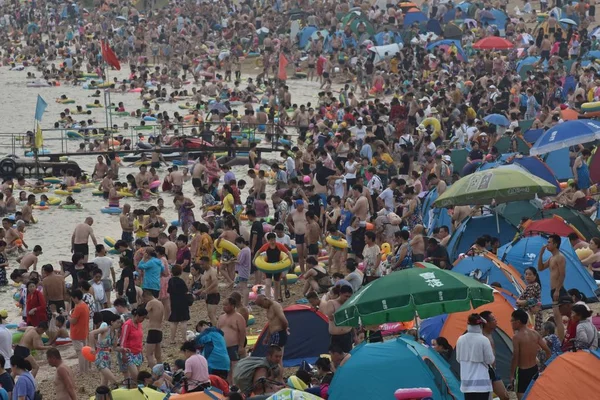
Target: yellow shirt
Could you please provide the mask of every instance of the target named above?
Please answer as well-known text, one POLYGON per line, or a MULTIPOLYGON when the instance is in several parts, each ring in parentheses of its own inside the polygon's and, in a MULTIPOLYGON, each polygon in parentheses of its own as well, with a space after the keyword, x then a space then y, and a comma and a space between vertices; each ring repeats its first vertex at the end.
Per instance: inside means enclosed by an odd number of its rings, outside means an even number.
MULTIPOLYGON (((389 165, 392 165, 394 161, 393 160, 389 153, 382 153, 381 156, 382 161, 389 165)), ((377 165, 377 161, 374 157, 372 161, 373 166, 375 166, 377 165)))
POLYGON ((230 193, 224 197, 223 202, 223 207, 222 211, 224 212, 228 212, 232 214, 233 214, 234 200, 234 196, 230 193))

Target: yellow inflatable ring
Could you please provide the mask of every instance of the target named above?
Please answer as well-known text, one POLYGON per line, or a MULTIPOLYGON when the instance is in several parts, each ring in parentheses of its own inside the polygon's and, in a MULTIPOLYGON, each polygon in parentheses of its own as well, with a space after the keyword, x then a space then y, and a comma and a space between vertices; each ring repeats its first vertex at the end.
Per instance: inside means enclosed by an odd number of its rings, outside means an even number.
POLYGON ((60 189, 57 189, 59 190, 55 190, 54 193, 58 195, 71 195, 72 193, 73 192, 64 190, 60 189))
POLYGON ((219 241, 219 245, 218 247, 214 246, 219 254, 223 253, 223 249, 227 250, 235 256, 239 254, 240 250, 235 244, 227 240, 223 239, 219 241))
POLYGON ((56 197, 49 197, 47 202, 46 200, 46 204, 52 205, 53 206, 60 205, 62 201, 60 198, 56 197))
POLYGON ((128 191, 118 191, 117 194, 122 197, 134 197, 135 195, 135 194, 128 191))
POLYGON ((426 128, 432 126, 434 131, 432 136, 435 135, 439 135, 441 131, 441 125, 440 121, 436 118, 432 117, 430 117, 425 119, 420 123, 426 128))
POLYGON ((80 186, 71 186, 67 187, 68 190, 73 192, 76 193, 80 193, 82 189, 80 186))
POLYGON ((268 263, 266 260, 266 253, 263 253, 258 256, 255 261, 255 264, 258 270, 265 273, 274 274, 286 272, 292 264, 292 262, 289 258, 285 252, 281 252, 281 258, 279 262, 275 263, 268 263))
POLYGON ((326 242, 330 245, 335 248, 342 249, 346 249, 348 246, 347 240, 342 238, 338 239, 334 239, 331 235, 326 237, 326 242))
POLYGON ((581 109, 584 113, 591 112, 600 111, 600 101, 596 101, 598 102, 588 102, 581 105, 581 109))

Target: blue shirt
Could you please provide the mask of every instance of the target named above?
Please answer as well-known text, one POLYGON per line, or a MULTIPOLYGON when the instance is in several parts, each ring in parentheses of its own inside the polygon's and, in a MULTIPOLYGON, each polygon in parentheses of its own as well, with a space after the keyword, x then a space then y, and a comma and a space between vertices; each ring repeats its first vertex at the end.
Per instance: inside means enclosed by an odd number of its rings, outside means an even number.
POLYGON ((142 289, 160 290, 160 278, 163 267, 161 262, 158 258, 154 257, 147 261, 140 261, 138 265, 138 269, 144 270, 144 273, 142 285, 142 289))
POLYGON ((12 399, 17 400, 21 397, 25 397, 28 400, 33 400, 35 393, 35 380, 29 372, 25 372, 20 375, 15 384, 12 394, 12 399))
POLYGON ((196 337, 196 345, 203 347, 202 354, 207 360, 209 369, 209 371, 217 370, 230 371, 230 360, 223 332, 219 329, 215 327, 211 327, 206 329, 196 337))
POLYGON ((360 152, 360 156, 363 158, 368 158, 369 161, 373 160, 372 159, 373 152, 371 146, 368 144, 364 144, 361 149, 360 152))

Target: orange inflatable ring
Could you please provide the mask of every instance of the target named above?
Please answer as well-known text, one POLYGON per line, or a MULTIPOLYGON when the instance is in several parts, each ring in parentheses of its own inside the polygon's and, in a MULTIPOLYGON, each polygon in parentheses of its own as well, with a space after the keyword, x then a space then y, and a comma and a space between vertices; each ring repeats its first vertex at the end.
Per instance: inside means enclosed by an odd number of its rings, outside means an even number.
POLYGON ((90 362, 95 362, 96 358, 96 355, 92 349, 88 346, 84 346, 81 351, 82 354, 85 359, 90 362))
POLYGON ((371 231, 375 229, 374 224, 370 223, 367 222, 366 225, 366 229, 367 231, 371 231))

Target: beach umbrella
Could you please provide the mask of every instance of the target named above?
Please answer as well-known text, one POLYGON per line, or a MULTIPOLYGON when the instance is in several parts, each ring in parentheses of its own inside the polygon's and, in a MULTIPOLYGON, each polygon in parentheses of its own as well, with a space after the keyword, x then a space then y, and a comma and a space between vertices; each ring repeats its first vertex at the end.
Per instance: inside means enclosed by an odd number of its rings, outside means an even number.
POLYGON ((561 123, 548 130, 542 135, 538 139, 530 150, 530 155, 538 155, 547 153, 579 144, 589 143, 600 139, 600 122, 592 120, 573 120, 561 123))
POLYGON ((127 21, 127 18, 123 16, 119 16, 121 15, 118 16, 114 19, 122 21, 127 21))
POLYGON ((503 38, 495 36, 491 36, 480 40, 476 42, 473 46, 474 49, 485 50, 494 50, 513 49, 515 44, 503 38))
POLYGON ((510 125, 510 121, 504 115, 498 114, 491 114, 485 117, 484 116, 484 120, 490 124, 507 127, 510 125))
POLYGON ((469 277, 451 271, 434 268, 410 268, 387 275, 375 280, 357 292, 338 309, 334 316, 334 323, 339 326, 377 325, 389 322, 410 321, 417 316, 423 319, 443 314, 465 311, 493 302, 493 289, 469 277))
POLYGON ((434 207, 447 207, 465 205, 490 205, 494 199, 497 204, 520 200, 531 200, 537 195, 542 197, 556 194, 556 186, 520 168, 496 168, 493 169, 475 172, 460 179, 447 189, 434 203, 434 207))
POLYGON ((560 23, 567 25, 577 26, 579 24, 573 20, 568 18, 564 18, 559 20, 560 23))
POLYGON ((428 268, 439 269, 439 267, 438 267, 434 264, 426 262, 413 262, 413 267, 422 268, 428 268))
POLYGON ((600 59, 600 50, 591 50, 593 51, 589 51, 582 57, 585 59, 600 59))
POLYGON ((220 113, 229 113, 230 111, 223 103, 215 101, 209 104, 208 109, 209 111, 213 111, 215 110, 220 113))

